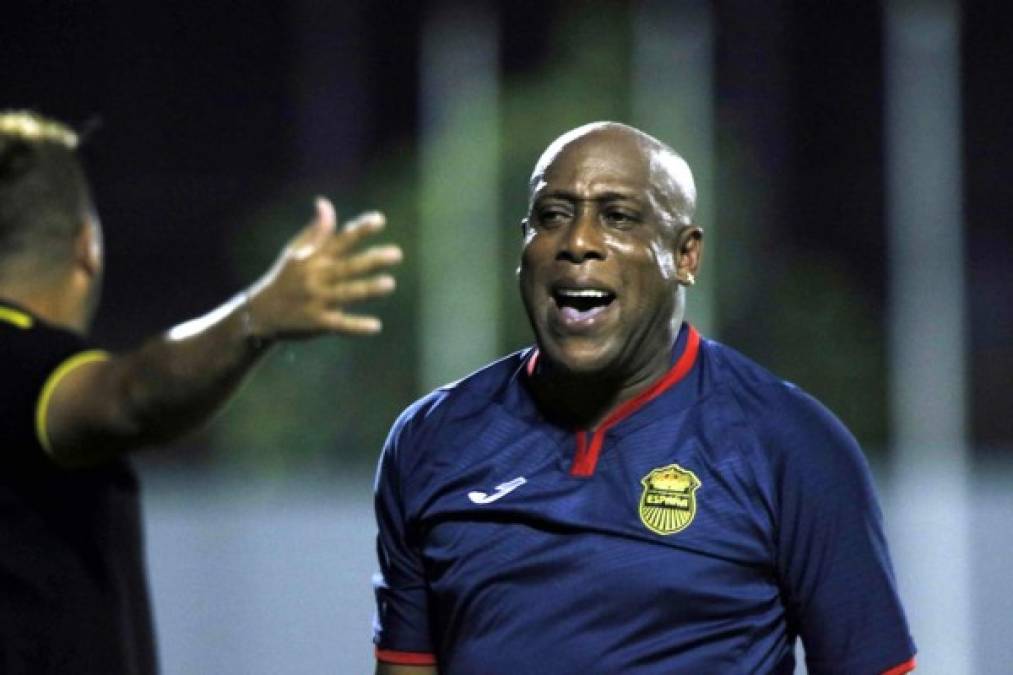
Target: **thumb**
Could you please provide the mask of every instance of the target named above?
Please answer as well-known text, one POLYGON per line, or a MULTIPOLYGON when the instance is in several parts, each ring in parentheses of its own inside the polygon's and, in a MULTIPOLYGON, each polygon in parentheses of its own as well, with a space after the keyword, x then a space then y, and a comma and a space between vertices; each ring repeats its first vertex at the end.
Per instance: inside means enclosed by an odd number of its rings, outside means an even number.
POLYGON ((317 197, 315 201, 316 212, 314 217, 290 242, 288 247, 296 259, 305 259, 320 249, 323 245, 336 230, 336 214, 332 204, 326 197, 317 197))

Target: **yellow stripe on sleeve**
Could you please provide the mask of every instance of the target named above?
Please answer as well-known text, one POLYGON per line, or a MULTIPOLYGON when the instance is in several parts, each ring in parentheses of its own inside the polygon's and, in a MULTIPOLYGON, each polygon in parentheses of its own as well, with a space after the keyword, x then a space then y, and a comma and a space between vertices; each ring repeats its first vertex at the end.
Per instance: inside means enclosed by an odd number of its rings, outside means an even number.
POLYGON ((101 350, 90 350, 75 354, 64 361, 50 374, 43 387, 36 406, 36 434, 40 443, 47 453, 53 453, 47 429, 47 419, 49 403, 54 392, 63 378, 76 368, 87 363, 107 360, 111 357, 108 352, 101 350))
POLYGON ((33 318, 29 315, 21 311, 6 307, 0 306, 0 321, 8 323, 22 329, 27 329, 33 326, 33 318))

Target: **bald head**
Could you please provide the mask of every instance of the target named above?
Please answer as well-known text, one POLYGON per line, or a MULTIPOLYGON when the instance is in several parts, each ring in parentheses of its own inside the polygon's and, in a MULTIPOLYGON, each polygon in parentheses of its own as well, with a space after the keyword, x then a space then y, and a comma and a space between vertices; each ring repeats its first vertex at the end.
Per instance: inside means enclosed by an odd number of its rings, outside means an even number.
POLYGON ((576 382, 589 377, 633 390, 643 383, 655 381, 670 367, 670 352, 684 315, 685 287, 694 284, 701 252, 702 230, 692 223, 696 195, 691 173, 685 161, 659 140, 627 125, 605 122, 582 126, 556 139, 541 156, 532 175, 529 210, 522 224, 523 241, 519 277, 521 293, 540 348, 551 368, 576 382))
POLYGON ((685 160, 666 144, 634 127, 614 122, 593 122, 566 132, 551 143, 537 161, 529 182, 529 194, 532 198, 544 182, 547 174, 563 155, 592 147, 629 163, 632 170, 643 171, 650 186, 656 208, 670 219, 672 223, 686 225, 692 222, 696 205, 696 190, 691 170, 685 160))

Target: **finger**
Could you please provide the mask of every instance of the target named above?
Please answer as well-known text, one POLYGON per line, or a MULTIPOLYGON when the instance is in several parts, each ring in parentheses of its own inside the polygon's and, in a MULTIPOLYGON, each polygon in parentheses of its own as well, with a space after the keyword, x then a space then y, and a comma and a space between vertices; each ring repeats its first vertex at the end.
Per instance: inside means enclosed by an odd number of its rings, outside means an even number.
POLYGON ((334 312, 324 317, 324 323, 329 331, 351 335, 373 335, 382 331, 382 321, 374 316, 348 314, 341 312, 334 312))
POLYGON ((371 247, 359 253, 335 260, 328 265, 326 273, 332 281, 339 281, 347 278, 356 277, 398 264, 403 260, 403 253, 400 247, 396 245, 385 245, 371 247))
POLYGON ((340 306, 347 304, 388 295, 396 288, 396 282, 392 276, 384 274, 365 279, 348 281, 337 284, 332 287, 326 298, 329 304, 340 306))
POLYGON ((341 231, 328 242, 327 251, 332 254, 339 254, 352 248, 365 238, 375 234, 383 229, 386 223, 386 218, 381 212, 373 211, 361 214, 344 225, 341 231))
POLYGON ((333 206, 329 200, 323 197, 318 197, 315 201, 316 212, 312 221, 290 242, 289 247, 295 258, 300 259, 308 257, 321 248, 329 241, 336 227, 336 214, 333 206))

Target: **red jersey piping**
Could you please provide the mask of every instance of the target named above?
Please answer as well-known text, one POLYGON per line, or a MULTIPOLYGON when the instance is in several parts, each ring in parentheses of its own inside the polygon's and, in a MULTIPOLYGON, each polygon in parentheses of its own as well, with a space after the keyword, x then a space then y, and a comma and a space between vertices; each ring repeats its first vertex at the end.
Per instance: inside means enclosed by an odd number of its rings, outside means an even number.
POLYGON ((535 372, 540 354, 540 350, 535 349, 528 360, 526 366, 526 373, 528 377, 532 377, 535 372))
MULTIPOLYGON (((691 325, 687 325, 688 332, 686 345, 682 354, 664 376, 648 389, 623 404, 617 409, 595 430, 589 444, 586 431, 580 429, 576 433, 576 451, 570 472, 572 476, 587 477, 594 473, 606 431, 659 395, 676 384, 687 375, 695 363, 699 348, 700 335, 691 325)), ((526 371, 529 377, 534 374, 540 351, 534 350, 526 365, 526 371)))
POLYGON ((914 656, 911 659, 901 664, 883 672, 882 675, 903 675, 906 673, 912 672, 916 667, 916 660, 914 656))
POLYGON ((436 659, 435 654, 422 652, 411 652, 383 649, 375 647, 375 656, 378 661, 399 665, 436 665, 436 659))

